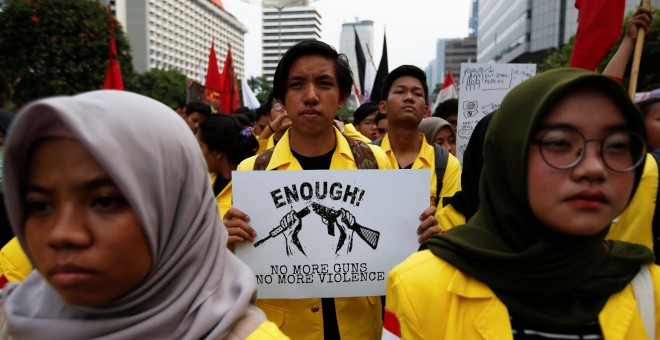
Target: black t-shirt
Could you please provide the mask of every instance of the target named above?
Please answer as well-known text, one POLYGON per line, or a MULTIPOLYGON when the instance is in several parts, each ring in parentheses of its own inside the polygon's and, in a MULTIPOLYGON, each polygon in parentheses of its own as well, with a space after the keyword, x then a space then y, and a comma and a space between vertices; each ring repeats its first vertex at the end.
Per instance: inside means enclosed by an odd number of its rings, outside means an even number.
MULTIPOLYGON (((340 339, 336 314, 336 310, 333 298, 322 298, 322 308, 324 328, 324 339, 340 339)), ((298 161, 303 169, 304 170, 325 170, 330 169, 330 167, 335 148, 334 148, 327 153, 319 156, 309 157, 301 155, 292 150, 291 151, 293 155, 298 161)))
POLYGON ((301 155, 292 150, 291 151, 293 155, 298 161, 303 169, 304 170, 325 170, 330 169, 332 158, 335 151, 335 147, 327 153, 319 156, 309 157, 301 155))

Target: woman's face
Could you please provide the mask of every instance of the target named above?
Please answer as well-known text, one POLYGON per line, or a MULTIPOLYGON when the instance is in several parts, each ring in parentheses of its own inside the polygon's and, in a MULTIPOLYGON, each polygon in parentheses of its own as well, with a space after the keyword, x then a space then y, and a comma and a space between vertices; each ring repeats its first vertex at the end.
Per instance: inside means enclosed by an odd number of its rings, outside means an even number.
POLYGON ((449 126, 445 126, 438 131, 435 136, 434 143, 438 144, 444 147, 453 155, 455 155, 455 136, 453 132, 449 126))
POLYGON ((206 143, 201 139, 201 133, 198 133, 196 137, 201 149, 205 159, 209 173, 217 173, 218 171, 217 163, 215 155, 215 153, 211 152, 208 147, 206 143))
POLYGON ((152 265, 150 248, 138 218, 122 193, 109 176, 80 142, 66 138, 51 138, 38 143, 33 150, 30 162, 26 192, 24 199, 26 214, 24 233, 28 248, 39 271, 66 302, 72 305, 90 307, 105 304, 126 294, 145 278, 152 265))
MULTIPOLYGON (((552 167, 542 158, 538 143, 533 142, 529 145, 528 158, 528 178, 527 183, 529 200, 533 214, 546 226, 560 233, 571 235, 593 235, 603 230, 625 207, 631 195, 634 181, 634 171, 622 173, 612 171, 606 167, 600 155, 601 142, 587 142, 583 159, 573 168, 561 170, 552 167)), ((543 120, 538 131, 532 134, 532 140, 537 140, 551 127, 566 127, 574 129, 582 134, 586 140, 595 140, 600 141, 609 133, 618 129, 625 128, 626 122, 622 113, 615 103, 604 94, 597 92, 580 91, 564 97, 543 120)))

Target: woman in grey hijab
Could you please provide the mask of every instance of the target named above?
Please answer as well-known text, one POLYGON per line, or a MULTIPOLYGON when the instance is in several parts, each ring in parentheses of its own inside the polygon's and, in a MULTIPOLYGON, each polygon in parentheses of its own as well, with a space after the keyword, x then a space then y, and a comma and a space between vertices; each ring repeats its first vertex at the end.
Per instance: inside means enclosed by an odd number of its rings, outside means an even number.
POLYGON ((427 142, 431 144, 435 143, 444 147, 454 156, 456 153, 456 134, 452 125, 447 121, 441 118, 435 117, 429 117, 422 120, 418 128, 418 131, 424 134, 427 142))
POLYGON ((71 97, 58 97, 41 100, 26 107, 15 120, 9 135, 5 157, 6 201, 13 229, 35 269, 22 284, 7 284, 1 296, 6 331, 15 338, 48 339, 103 339, 158 338, 194 339, 285 338, 254 304, 256 297, 255 274, 226 249, 227 233, 221 221, 207 174, 206 165, 198 144, 183 120, 163 104, 136 94, 120 91, 95 91, 71 97))

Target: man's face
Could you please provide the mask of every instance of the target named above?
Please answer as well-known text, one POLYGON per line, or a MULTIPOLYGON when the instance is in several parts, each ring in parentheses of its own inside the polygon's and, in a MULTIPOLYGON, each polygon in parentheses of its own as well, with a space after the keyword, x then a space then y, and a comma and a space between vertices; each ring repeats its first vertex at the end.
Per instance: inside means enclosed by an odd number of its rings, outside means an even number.
POLYGON ((388 132, 388 123, 387 118, 385 118, 378 121, 377 126, 377 138, 379 139, 383 139, 388 132))
POLYGON ((380 111, 387 115, 388 121, 393 125, 408 125, 416 129, 423 118, 428 112, 428 107, 426 103, 424 90, 420 81, 412 76, 402 76, 395 80, 390 88, 387 99, 380 102, 380 111))
POLYGON ((344 99, 340 97, 339 87, 337 82, 335 66, 333 61, 317 55, 299 57, 292 65, 287 78, 285 101, 285 108, 292 123, 292 131, 306 135, 316 135, 333 131, 333 121, 337 111, 344 103, 344 99))
POLYGON ((266 115, 261 115, 257 120, 254 125, 254 132, 256 136, 259 136, 268 125, 269 121, 268 116, 266 115))
POLYGON ((202 122, 205 120, 205 116, 197 112, 193 112, 187 116, 186 122, 193 132, 196 135, 202 122))
POLYGON ((377 130, 377 126, 375 120, 376 116, 378 112, 374 112, 369 115, 363 120, 358 124, 356 126, 356 130, 360 132, 364 136, 368 138, 373 141, 377 139, 378 135, 377 130))

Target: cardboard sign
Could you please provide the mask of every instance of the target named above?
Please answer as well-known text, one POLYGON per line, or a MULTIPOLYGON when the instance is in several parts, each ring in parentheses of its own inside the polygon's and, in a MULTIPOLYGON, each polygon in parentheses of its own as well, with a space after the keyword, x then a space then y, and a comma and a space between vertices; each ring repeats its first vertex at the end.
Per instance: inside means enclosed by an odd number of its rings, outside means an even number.
POLYGON ((456 144, 457 150, 456 156, 462 162, 464 153, 473 130, 476 125, 484 116, 497 110, 502 100, 512 88, 536 74, 536 64, 497 64, 461 63, 461 70, 456 144))
POLYGON ((293 298, 365 296, 384 295, 387 275, 392 268, 417 250, 419 246, 416 230, 420 223, 419 216, 428 206, 430 169, 420 170, 317 170, 295 171, 249 171, 233 172, 233 205, 250 216, 250 225, 258 233, 254 242, 237 244, 235 254, 252 269, 256 276, 259 289, 258 298, 293 298))

